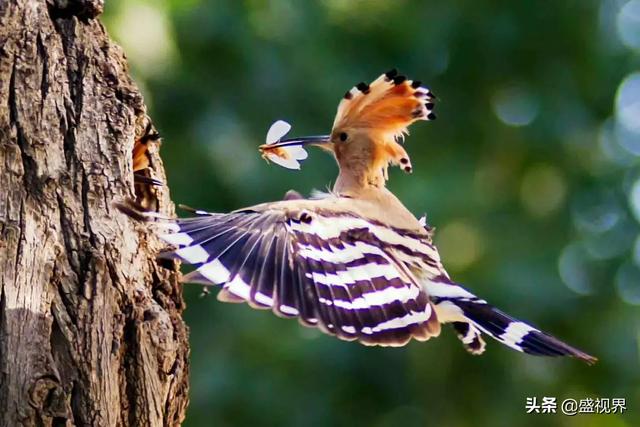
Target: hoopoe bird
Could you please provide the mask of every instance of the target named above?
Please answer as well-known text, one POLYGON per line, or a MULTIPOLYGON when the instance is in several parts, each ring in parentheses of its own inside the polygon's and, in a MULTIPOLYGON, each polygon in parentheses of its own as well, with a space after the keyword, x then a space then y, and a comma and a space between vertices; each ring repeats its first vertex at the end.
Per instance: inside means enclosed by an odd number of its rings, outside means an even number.
POLYGON ((451 279, 444 268, 432 238, 432 229, 412 214, 386 187, 388 165, 397 165, 407 172, 412 170, 410 158, 401 143, 409 125, 418 120, 435 120, 433 94, 418 81, 411 81, 392 70, 380 76, 370 84, 360 83, 345 94, 339 105, 331 133, 325 136, 281 139, 291 128, 286 122, 278 121, 268 131, 266 144, 259 147, 264 157, 285 167, 296 169, 307 156, 304 145, 320 146, 335 157, 340 170, 332 191, 320 197, 306 199, 292 191, 284 200, 261 204, 227 213, 216 213, 194 210, 195 217, 174 219, 142 211, 132 204, 119 206, 121 210, 138 219, 155 221, 160 227, 160 237, 175 248, 161 255, 194 265, 196 270, 184 276, 184 281, 219 286, 218 300, 229 302, 245 302, 256 309, 271 309, 277 316, 299 319, 300 323, 347 341, 357 341, 365 345, 402 346, 412 340, 425 341, 440 334, 442 324, 450 323, 467 350, 473 354, 481 354, 485 348, 484 334, 515 350, 537 356, 571 356, 592 364, 597 359, 524 322, 505 314, 451 279))
POLYGON ((132 166, 135 184, 160 186, 163 185, 162 181, 144 174, 145 170, 149 169, 150 165, 148 151, 149 143, 160 141, 160 135, 154 128, 150 120, 149 119, 146 126, 143 134, 139 138, 135 140, 132 152, 132 166))

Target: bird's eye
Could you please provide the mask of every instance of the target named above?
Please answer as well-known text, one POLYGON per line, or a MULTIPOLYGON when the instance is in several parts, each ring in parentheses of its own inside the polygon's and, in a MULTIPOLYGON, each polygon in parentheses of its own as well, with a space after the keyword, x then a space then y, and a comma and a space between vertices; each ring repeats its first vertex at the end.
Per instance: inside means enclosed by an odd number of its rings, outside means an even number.
POLYGON ((343 132, 339 134, 339 137, 340 141, 346 141, 348 137, 347 133, 343 132))

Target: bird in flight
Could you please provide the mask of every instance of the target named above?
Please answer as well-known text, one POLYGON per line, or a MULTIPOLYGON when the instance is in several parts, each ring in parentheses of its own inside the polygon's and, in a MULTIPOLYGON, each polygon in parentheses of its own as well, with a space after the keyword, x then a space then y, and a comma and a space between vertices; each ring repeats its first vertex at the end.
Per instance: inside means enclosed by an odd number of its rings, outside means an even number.
POLYGON ((271 310, 278 316, 297 319, 302 323, 344 340, 382 346, 403 346, 412 339, 423 341, 439 335, 443 324, 451 324, 465 348, 472 354, 481 354, 485 348, 484 334, 515 350, 537 356, 571 356, 592 364, 597 359, 526 323, 505 314, 451 279, 445 269, 432 239, 433 231, 423 219, 417 219, 386 187, 388 166, 398 166, 409 174, 412 170, 410 158, 402 145, 408 126, 417 121, 435 119, 433 92, 391 69, 370 84, 360 83, 346 93, 340 102, 330 135, 283 139, 292 127, 282 120, 273 124, 261 149, 264 158, 287 168, 297 169, 308 154, 303 147, 313 145, 323 148, 335 157, 340 170, 332 190, 317 197, 307 198, 290 191, 284 200, 261 204, 227 213, 212 213, 195 209, 191 218, 169 218, 141 210, 133 204, 120 205, 120 209, 137 219, 152 220, 160 225, 160 238, 175 247, 162 255, 194 265, 196 269, 184 276, 184 281, 219 286, 218 300, 228 302, 245 302, 254 308, 271 310))

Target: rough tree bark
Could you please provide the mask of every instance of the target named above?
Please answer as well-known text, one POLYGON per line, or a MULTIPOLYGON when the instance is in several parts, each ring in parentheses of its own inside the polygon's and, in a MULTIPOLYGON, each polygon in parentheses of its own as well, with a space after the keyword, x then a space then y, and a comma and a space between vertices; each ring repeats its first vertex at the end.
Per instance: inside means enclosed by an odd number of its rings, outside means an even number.
MULTIPOLYGON (((0 0, 0 426, 32 425, 176 425, 182 421, 187 403, 188 348, 186 328, 180 316, 184 306, 176 272, 158 267, 153 256, 162 245, 142 227, 136 225, 113 208, 112 202, 132 196, 163 213, 174 213, 166 188, 134 194, 131 154, 134 139, 142 134, 148 120, 140 93, 127 74, 126 62, 120 49, 112 43, 97 18, 103 8, 102 0, 0 0)), ((156 152, 150 154, 155 176, 164 180, 162 165, 156 152)))

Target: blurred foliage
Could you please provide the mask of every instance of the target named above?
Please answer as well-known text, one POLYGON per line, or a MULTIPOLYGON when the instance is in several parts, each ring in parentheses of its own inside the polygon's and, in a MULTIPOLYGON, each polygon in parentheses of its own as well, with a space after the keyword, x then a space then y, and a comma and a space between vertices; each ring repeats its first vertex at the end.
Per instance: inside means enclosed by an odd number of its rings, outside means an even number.
POLYGON ((483 357, 467 355, 449 327, 438 339, 397 349, 370 348, 342 342, 267 313, 200 297, 200 286, 185 286, 188 308, 184 315, 191 329, 191 402, 185 426, 339 426, 640 426, 640 226, 640 0, 568 0, 559 2, 328 0, 313 2, 280 1, 116 0, 108 2, 104 21, 129 58, 135 78, 142 87, 153 118, 163 137, 162 153, 174 201, 223 212, 280 197, 291 187, 304 193, 329 185, 336 175, 334 160, 316 150, 298 173, 267 165, 256 152, 271 122, 283 117, 294 125, 293 135, 327 133, 341 95, 356 82, 372 80, 392 66, 428 84, 439 98, 436 122, 413 125, 407 144, 416 173, 391 172, 389 186, 417 215, 427 211, 430 224, 437 226, 437 243, 453 277, 510 313, 530 321, 601 358, 594 368, 573 360, 539 359, 516 353, 491 340, 483 357), (565 398, 626 397, 628 410, 624 415, 525 415, 525 401, 528 396, 565 398))

